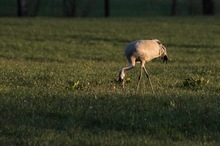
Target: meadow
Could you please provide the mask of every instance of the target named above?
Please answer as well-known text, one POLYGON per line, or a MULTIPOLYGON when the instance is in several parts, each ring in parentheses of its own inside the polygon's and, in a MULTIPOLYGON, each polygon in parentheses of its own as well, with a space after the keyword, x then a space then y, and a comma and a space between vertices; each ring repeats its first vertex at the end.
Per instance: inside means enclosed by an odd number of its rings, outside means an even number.
POLYGON ((55 18, 0 18, 0 120, 0 145, 127 145, 192 145, 196 146, 205 145, 219 145, 220 127, 220 34, 220 19, 216 17, 199 17, 170 17, 126 18, 89 18, 85 19, 79 18, 75 19, 55 18), (135 93, 139 71, 139 63, 133 70, 127 71, 125 89, 124 91, 118 81, 118 73, 121 68, 128 65, 124 52, 125 45, 132 41, 139 39, 151 39, 158 38, 168 50, 169 61, 166 65, 159 58, 146 64, 156 94, 152 93, 146 77, 144 76, 138 93, 135 93))

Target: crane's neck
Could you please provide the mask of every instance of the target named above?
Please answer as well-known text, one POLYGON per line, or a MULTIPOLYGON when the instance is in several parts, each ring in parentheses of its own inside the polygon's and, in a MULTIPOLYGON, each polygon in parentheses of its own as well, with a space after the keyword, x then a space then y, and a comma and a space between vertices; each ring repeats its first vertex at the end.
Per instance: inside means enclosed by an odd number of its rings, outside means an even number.
POLYGON ((123 80, 125 76, 125 72, 133 68, 134 66, 133 65, 129 65, 129 66, 122 68, 120 72, 119 73, 119 80, 123 80))

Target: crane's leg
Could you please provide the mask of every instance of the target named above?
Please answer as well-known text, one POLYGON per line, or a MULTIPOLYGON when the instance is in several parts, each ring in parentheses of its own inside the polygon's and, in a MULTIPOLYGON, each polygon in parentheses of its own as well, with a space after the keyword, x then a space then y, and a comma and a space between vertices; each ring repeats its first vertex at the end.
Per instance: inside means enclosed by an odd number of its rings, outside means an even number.
POLYGON ((136 92, 139 90, 139 87, 142 75, 142 68, 144 67, 141 67, 140 70, 140 75, 138 79, 138 82, 136 92))
POLYGON ((125 80, 122 81, 122 86, 123 90, 125 90, 124 83, 125 85, 125 80))
POLYGON ((155 93, 153 89, 153 87, 148 73, 145 67, 146 66, 143 67, 145 72, 148 79, 153 93, 155 93))

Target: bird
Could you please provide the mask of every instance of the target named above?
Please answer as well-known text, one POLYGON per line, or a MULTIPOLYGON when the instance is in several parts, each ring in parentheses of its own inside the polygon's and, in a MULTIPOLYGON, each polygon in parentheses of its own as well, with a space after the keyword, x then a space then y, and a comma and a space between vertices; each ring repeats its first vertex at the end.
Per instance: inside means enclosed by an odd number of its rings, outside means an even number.
POLYGON ((136 92, 139 90, 139 86, 142 76, 142 71, 143 69, 148 79, 153 93, 155 93, 148 73, 145 67, 145 63, 149 62, 154 59, 156 58, 160 58, 164 60, 162 61, 167 63, 168 59, 169 61, 166 49, 162 43, 157 39, 153 39, 149 40, 137 40, 130 43, 125 47, 125 55, 129 63, 129 65, 125 67, 122 68, 119 73, 119 82, 122 82, 122 86, 124 90, 125 78, 126 72, 135 67, 135 63, 137 62, 141 64, 140 69, 140 75, 139 75, 137 87, 136 92))

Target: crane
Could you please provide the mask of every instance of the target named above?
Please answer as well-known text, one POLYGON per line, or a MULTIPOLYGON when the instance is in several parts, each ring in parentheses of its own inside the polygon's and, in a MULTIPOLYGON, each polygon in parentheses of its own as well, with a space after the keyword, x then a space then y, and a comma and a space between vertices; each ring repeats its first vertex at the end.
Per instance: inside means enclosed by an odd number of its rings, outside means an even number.
POLYGON ((167 54, 166 49, 159 40, 155 39, 151 39, 153 40, 137 40, 128 44, 125 48, 125 56, 126 56, 129 63, 129 65, 121 69, 119 73, 119 81, 122 82, 123 90, 124 88, 125 80, 124 80, 126 73, 126 72, 135 67, 135 63, 137 62, 141 63, 140 74, 138 81, 136 92, 138 91, 142 75, 142 70, 144 70, 148 79, 153 93, 154 93, 153 87, 148 73, 145 67, 145 63, 150 61, 156 58, 160 58, 164 60, 162 61, 167 63, 168 59, 168 55, 167 54))

